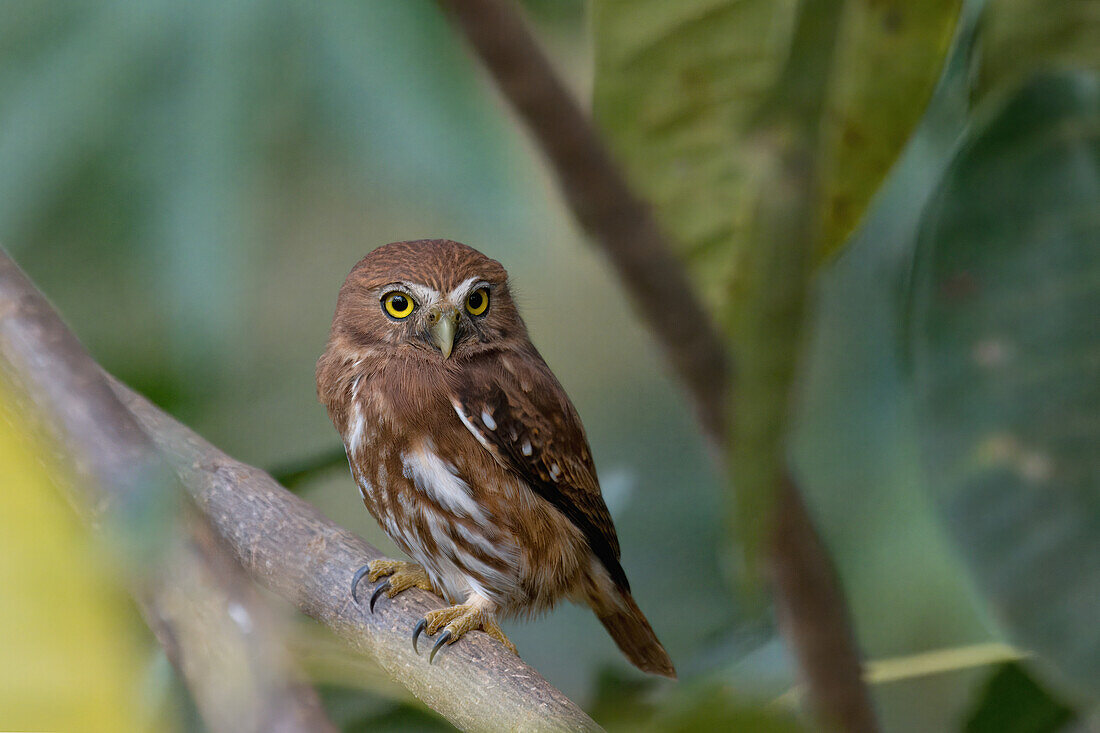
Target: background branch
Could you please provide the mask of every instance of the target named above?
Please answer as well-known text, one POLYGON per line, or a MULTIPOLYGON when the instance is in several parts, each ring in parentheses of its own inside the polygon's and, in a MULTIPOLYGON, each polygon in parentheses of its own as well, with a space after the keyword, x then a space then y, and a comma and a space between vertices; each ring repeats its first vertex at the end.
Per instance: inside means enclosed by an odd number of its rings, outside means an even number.
MULTIPOLYGON (((505 0, 441 0, 517 115, 523 120, 554 171, 572 213, 609 258, 638 311, 657 338, 673 368, 688 389, 709 438, 723 452, 727 445, 728 401, 732 402, 731 370, 724 342, 696 298, 684 270, 671 252, 649 207, 634 194, 587 116, 566 89, 513 4, 505 0)), ((768 564, 775 593, 779 622, 797 657, 811 706, 822 719, 852 732, 876 729, 875 716, 860 671, 860 658, 850 626, 846 604, 833 568, 791 475, 783 474, 779 487, 769 545, 768 564)))
POLYGON ((29 420, 38 421, 58 451, 64 477, 74 501, 111 550, 152 630, 187 684, 206 725, 213 731, 262 730, 293 731, 333 731, 313 690, 297 680, 269 609, 257 598, 254 589, 180 491, 173 474, 135 420, 107 386, 99 368, 15 264, 0 251, 0 361, 17 397, 29 403, 17 405, 29 420))

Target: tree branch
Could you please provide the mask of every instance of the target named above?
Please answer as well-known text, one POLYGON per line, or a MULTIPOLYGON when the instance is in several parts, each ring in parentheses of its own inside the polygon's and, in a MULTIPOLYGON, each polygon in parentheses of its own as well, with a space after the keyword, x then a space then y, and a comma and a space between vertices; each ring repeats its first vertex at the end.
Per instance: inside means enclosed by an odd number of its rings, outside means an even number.
POLYGON ((472 632, 429 665, 425 656, 414 653, 411 643, 412 629, 425 612, 439 607, 440 600, 427 592, 411 589, 391 599, 380 600, 372 615, 365 604, 352 601, 349 584, 356 569, 372 559, 383 557, 380 551, 322 516, 313 506, 282 488, 265 472, 232 459, 118 381, 112 379, 112 386, 176 469, 189 492, 251 576, 295 604, 308 615, 329 626, 355 648, 372 656, 396 680, 458 727, 468 730, 600 730, 596 723, 531 668, 482 632, 472 632))
MULTIPOLYGON (((415 589, 379 603, 374 614, 350 597, 350 582, 355 569, 382 553, 335 524, 258 469, 232 459, 119 382, 104 374, 13 262, 0 251, 0 354, 34 405, 58 428, 59 445, 72 455, 84 476, 103 488, 95 503, 118 502, 123 494, 139 495, 150 489, 147 468, 166 458, 179 480, 228 549, 252 577, 297 605, 301 610, 330 627, 354 647, 373 656, 388 673, 433 709, 464 730, 600 730, 593 720, 522 661, 481 632, 472 632, 430 664, 411 650, 411 630, 424 613, 440 606, 439 598, 415 589)), ((246 702, 278 712, 282 718, 269 714, 261 728, 280 729, 279 723, 295 720, 290 704, 307 710, 301 686, 286 684, 276 690, 283 698, 258 697, 246 702)), ((327 730, 332 727, 317 713, 297 730, 327 730)), ((166 593, 174 588, 175 568, 159 568, 166 593)), ((171 631, 178 614, 166 619, 171 631)), ((263 639, 262 645, 279 643, 263 639)))
POLYGON ((20 404, 27 419, 41 423, 59 452, 64 481, 75 503, 109 546, 119 550, 114 555, 147 621, 188 686, 207 726, 215 731, 260 730, 297 731, 333 731, 313 690, 297 681, 270 614, 236 564, 228 561, 214 534, 184 497, 173 475, 127 409, 116 399, 93 361, 15 264, 0 250, 0 363, 16 394, 31 404, 20 404))
MULTIPOLYGON (((592 124, 560 80, 513 4, 505 0, 438 0, 455 21, 517 115, 522 119, 554 172, 573 215, 613 263, 634 304, 662 346, 667 359, 687 387, 709 439, 723 453, 727 447, 728 397, 732 400, 732 373, 724 343, 696 298, 681 265, 672 254, 649 207, 633 193, 592 124)), ((875 730, 875 716, 860 671, 860 658, 850 626, 846 604, 833 568, 792 478, 785 474, 780 486, 768 553, 779 621, 799 662, 812 707, 821 717, 851 731, 875 730)))

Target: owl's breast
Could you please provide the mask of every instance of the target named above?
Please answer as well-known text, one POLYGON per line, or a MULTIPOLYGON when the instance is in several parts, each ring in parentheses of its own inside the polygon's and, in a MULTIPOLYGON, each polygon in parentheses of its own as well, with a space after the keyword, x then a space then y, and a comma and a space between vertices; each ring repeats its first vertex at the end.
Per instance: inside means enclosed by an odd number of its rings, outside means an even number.
POLYGON ((449 428, 462 428, 452 409, 430 418, 427 409, 407 413, 395 405, 393 395, 374 391, 366 383, 348 412, 348 424, 343 432, 351 470, 367 508, 394 543, 425 568, 435 585, 453 602, 462 602, 474 591, 506 608, 519 601, 520 573, 519 550, 506 522, 502 522, 495 502, 487 494, 484 484, 496 482, 469 464, 468 456, 454 455, 449 428))
POLYGON ((425 568, 435 584, 454 602, 462 602, 473 591, 495 602, 505 613, 546 608, 563 595, 570 594, 589 562, 583 538, 562 514, 534 494, 524 480, 505 467, 475 438, 444 394, 438 400, 429 395, 395 391, 393 384, 382 386, 373 380, 361 382, 343 433, 352 472, 367 508, 396 545, 425 568))

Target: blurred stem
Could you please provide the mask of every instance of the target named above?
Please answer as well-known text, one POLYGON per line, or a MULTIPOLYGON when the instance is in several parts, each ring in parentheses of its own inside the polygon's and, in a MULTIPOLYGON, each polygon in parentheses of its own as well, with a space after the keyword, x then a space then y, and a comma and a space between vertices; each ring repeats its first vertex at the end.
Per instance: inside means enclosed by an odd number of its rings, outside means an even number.
POLYGON ((751 578, 755 578, 768 537, 777 529, 776 506, 786 466, 785 447, 793 381, 798 360, 812 255, 815 243, 816 220, 812 215, 816 202, 813 157, 794 124, 772 123, 753 136, 760 178, 758 199, 749 237, 730 288, 740 291, 728 300, 736 305, 727 316, 738 365, 739 385, 736 408, 731 407, 727 445, 732 492, 730 530, 742 542, 751 578))
POLYGON ((795 653, 814 713, 828 728, 849 731, 877 731, 877 724, 866 686, 862 681, 860 658, 829 555, 815 530, 787 463, 786 448, 795 375, 804 349, 804 327, 815 258, 821 239, 819 171, 822 126, 844 0, 803 0, 799 7, 790 56, 750 135, 761 179, 751 232, 735 282, 737 311, 728 314, 740 377, 739 405, 731 415, 728 448, 737 488, 733 523, 746 539, 751 564, 755 547, 766 548, 769 578, 776 593, 777 618, 795 653))
POLYGON ((813 260, 821 238, 819 216, 819 158, 821 119, 828 87, 843 0, 802 0, 796 20, 789 58, 747 138, 759 181, 750 232, 730 285, 730 309, 724 320, 730 324, 740 382, 737 409, 730 412, 728 443, 732 485, 737 485, 730 526, 743 540, 751 570, 755 570, 757 553, 776 524, 774 514, 778 496, 792 480, 786 473, 786 445, 794 379, 803 346, 805 310, 813 272, 813 260))
POLYGON ((0 250, 0 367, 24 402, 19 405, 29 419, 39 421, 61 453, 64 483, 89 524, 97 529, 121 575, 126 578, 146 620, 188 686, 207 727, 215 731, 258 730, 301 731, 333 731, 314 690, 298 681, 273 617, 186 498, 173 473, 129 411, 115 397, 96 364, 12 260, 0 250))
POLYGON ((696 297, 685 272, 672 253, 647 203, 636 197, 592 124, 560 80, 514 5, 506 0, 439 0, 462 32, 544 154, 576 219, 610 260, 640 314, 655 335, 671 365, 690 392, 696 411, 713 443, 733 454, 741 448, 727 442, 726 425, 734 436, 757 417, 758 442, 768 443, 774 469, 760 479, 767 489, 742 501, 777 507, 773 518, 762 523, 780 623, 796 654, 813 710, 827 726, 852 731, 876 730, 874 714, 860 672, 858 654, 850 628, 846 605, 833 568, 792 479, 783 469, 789 393, 799 351, 804 305, 810 277, 807 259, 817 238, 815 172, 818 127, 842 2, 838 0, 804 0, 796 33, 798 42, 808 44, 811 54, 790 59, 771 113, 762 119, 760 138, 777 199, 762 198, 757 233, 763 246, 756 268, 756 305, 764 308, 757 321, 741 324, 746 331, 768 337, 772 343, 747 366, 755 383, 751 388, 742 380, 734 401, 732 369, 725 344, 696 297), (768 408, 751 401, 749 407, 763 414, 739 416, 746 396, 761 383, 782 399, 768 408), (768 330, 775 320, 783 321, 774 334, 768 330))

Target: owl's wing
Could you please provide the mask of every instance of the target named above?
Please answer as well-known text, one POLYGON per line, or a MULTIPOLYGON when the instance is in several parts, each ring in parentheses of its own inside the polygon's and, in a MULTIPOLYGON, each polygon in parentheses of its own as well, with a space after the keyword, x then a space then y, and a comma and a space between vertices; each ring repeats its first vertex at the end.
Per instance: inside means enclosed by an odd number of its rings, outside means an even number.
POLYGON ((564 390, 539 355, 526 355, 519 365, 514 358, 507 361, 508 368, 492 369, 490 378, 470 379, 452 388, 452 404, 464 424, 499 463, 519 476, 539 495, 564 515, 583 533, 591 548, 619 587, 629 591, 629 584, 619 561, 620 548, 611 517, 601 495, 593 461, 580 419, 564 390))

